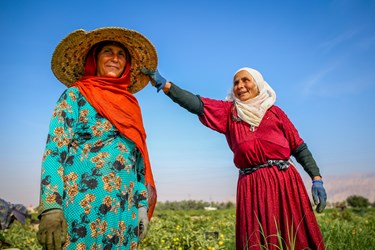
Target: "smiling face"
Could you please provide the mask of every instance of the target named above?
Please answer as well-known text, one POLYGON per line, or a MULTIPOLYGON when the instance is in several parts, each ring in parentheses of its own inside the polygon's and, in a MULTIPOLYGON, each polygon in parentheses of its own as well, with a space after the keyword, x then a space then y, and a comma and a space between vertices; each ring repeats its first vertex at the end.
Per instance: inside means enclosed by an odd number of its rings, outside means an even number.
POLYGON ((96 75, 102 77, 117 77, 117 78, 121 76, 125 68, 126 62, 126 53, 123 47, 113 44, 109 44, 102 47, 97 56, 97 66, 96 75))
POLYGON ((246 70, 242 70, 235 74, 233 81, 233 92, 236 98, 237 98, 241 101, 246 101, 255 97, 259 94, 259 90, 252 75, 247 71, 246 70))

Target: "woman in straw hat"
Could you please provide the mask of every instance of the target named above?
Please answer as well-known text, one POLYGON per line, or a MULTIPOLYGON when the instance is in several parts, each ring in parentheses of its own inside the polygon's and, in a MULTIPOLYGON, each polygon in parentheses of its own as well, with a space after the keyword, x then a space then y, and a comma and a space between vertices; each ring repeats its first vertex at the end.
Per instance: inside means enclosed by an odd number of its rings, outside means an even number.
POLYGON ((77 30, 71 33, 58 44, 52 56, 52 71, 59 80, 68 87, 61 96, 55 107, 51 121, 42 166, 40 205, 40 224, 37 237, 40 243, 47 249, 135 249, 146 234, 148 222, 152 215, 156 201, 156 192, 146 145, 146 135, 142 121, 141 111, 134 94, 148 84, 148 77, 139 72, 141 67, 148 67, 155 69, 157 65, 157 55, 154 47, 147 38, 135 31, 116 27, 108 27, 91 31, 77 30))
POLYGON ((239 176, 237 190, 236 215, 236 249, 324 249, 324 244, 322 236, 301 177, 290 158, 292 154, 312 179, 312 192, 317 212, 322 212, 326 204, 326 195, 319 169, 312 155, 297 130, 284 112, 279 107, 275 106, 276 94, 257 70, 249 68, 240 68, 234 75, 232 89, 226 101, 209 99, 192 94, 167 81, 156 71, 142 68, 142 72, 149 76, 158 91, 162 89, 172 100, 184 108, 198 116, 203 125, 225 135, 229 146, 234 154, 234 163, 239 170, 239 176))

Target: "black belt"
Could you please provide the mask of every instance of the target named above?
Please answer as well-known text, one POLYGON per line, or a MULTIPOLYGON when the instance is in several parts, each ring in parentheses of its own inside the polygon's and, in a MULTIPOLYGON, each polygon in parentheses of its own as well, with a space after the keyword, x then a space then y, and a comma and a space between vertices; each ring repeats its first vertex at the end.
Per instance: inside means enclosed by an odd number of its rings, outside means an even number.
POLYGON ((267 160, 267 163, 260 165, 252 167, 245 168, 239 169, 239 173, 243 175, 250 174, 261 168, 268 167, 277 166, 279 170, 283 170, 287 169, 290 165, 291 164, 291 160, 267 160))

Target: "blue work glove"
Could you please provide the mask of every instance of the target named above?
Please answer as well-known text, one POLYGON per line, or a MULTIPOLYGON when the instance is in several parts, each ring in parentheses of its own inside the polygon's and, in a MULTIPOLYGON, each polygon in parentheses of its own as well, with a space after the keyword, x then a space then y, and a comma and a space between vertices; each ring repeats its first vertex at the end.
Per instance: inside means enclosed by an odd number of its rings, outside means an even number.
POLYGON ((145 238, 147 234, 148 226, 149 222, 147 212, 147 208, 143 206, 138 209, 138 229, 139 227, 138 236, 139 242, 140 242, 145 238))
POLYGON ((145 68, 142 68, 141 71, 144 74, 150 77, 152 85, 156 87, 158 93, 164 87, 167 81, 164 77, 162 77, 158 71, 158 70, 153 71, 149 69, 145 68))
POLYGON ((323 186, 323 181, 321 180, 313 180, 312 183, 312 195, 314 202, 315 205, 317 205, 316 211, 319 213, 321 213, 324 209, 326 207, 326 203, 327 197, 326 192, 323 186))

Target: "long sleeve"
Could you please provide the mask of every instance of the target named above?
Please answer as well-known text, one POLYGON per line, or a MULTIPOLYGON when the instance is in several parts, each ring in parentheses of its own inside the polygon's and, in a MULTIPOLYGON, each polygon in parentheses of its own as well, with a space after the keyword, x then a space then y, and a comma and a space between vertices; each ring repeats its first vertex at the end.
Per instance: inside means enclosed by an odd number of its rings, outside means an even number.
POLYGON ((203 103, 200 97, 180 88, 174 84, 172 83, 170 88, 166 95, 170 97, 173 101, 190 112, 194 114, 199 115, 203 114, 203 103))
POLYGON ((292 152, 293 157, 294 156, 298 163, 300 163, 304 169, 309 175, 312 179, 315 176, 321 176, 320 173, 319 169, 310 151, 305 143, 302 143, 297 149, 292 152))
POLYGON ((46 210, 57 208, 61 209, 64 189, 63 170, 65 166, 71 164, 73 156, 69 156, 69 149, 74 133, 75 123, 78 117, 78 110, 75 93, 66 90, 59 99, 55 107, 50 124, 45 150, 42 161, 40 200, 39 212, 41 213, 46 210))

